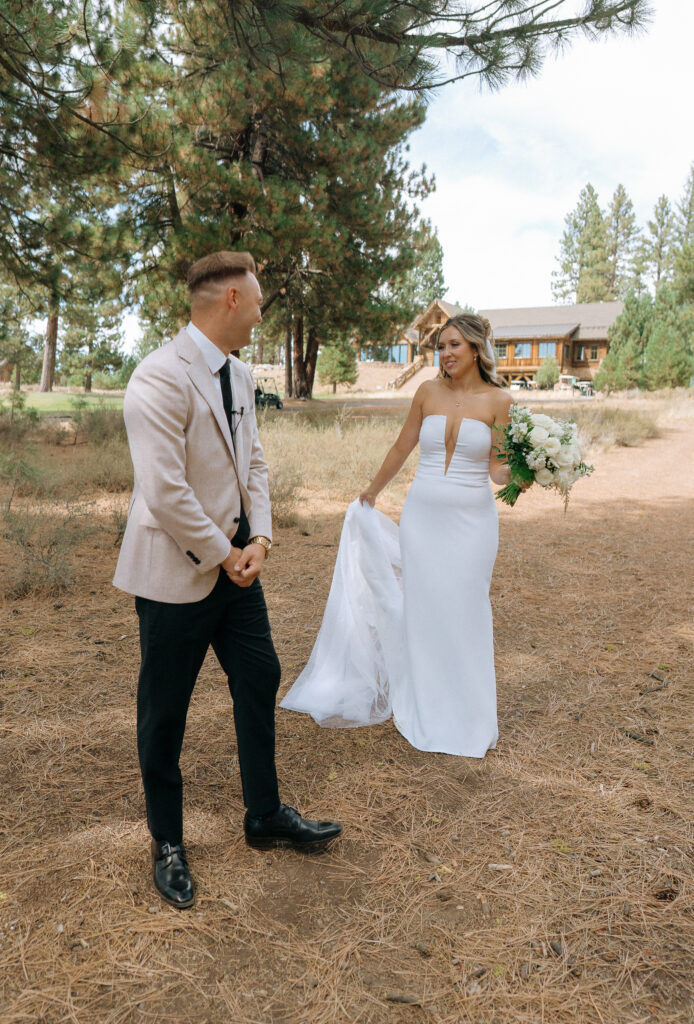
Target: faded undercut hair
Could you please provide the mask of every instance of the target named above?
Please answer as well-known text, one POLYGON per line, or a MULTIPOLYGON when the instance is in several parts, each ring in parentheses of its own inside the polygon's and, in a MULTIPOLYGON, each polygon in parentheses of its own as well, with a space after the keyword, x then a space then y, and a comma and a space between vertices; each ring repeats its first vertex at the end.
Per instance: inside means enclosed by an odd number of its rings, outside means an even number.
POLYGON ((241 251, 219 251, 208 255, 198 260, 190 266, 187 276, 187 283, 189 292, 192 297, 204 290, 204 285, 224 279, 238 277, 256 273, 256 266, 253 257, 249 252, 241 251))

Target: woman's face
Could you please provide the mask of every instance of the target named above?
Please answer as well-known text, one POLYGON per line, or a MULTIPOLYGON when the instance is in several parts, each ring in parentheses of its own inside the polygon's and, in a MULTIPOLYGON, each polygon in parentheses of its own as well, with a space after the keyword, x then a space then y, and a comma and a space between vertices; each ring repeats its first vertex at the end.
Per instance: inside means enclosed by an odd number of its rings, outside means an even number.
POLYGON ((476 348, 463 338, 455 326, 449 326, 443 330, 439 338, 438 348, 440 364, 451 378, 459 378, 469 371, 475 364, 476 348))

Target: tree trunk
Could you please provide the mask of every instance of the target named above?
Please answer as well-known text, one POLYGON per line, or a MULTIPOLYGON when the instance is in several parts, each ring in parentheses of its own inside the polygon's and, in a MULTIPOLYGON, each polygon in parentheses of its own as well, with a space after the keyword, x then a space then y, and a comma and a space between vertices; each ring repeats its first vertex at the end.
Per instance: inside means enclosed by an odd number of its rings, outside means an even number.
POLYGON ((285 375, 285 397, 290 399, 293 395, 292 362, 292 322, 290 318, 286 329, 284 349, 285 375))
POLYGON ((317 329, 314 327, 309 328, 305 362, 308 397, 312 397, 316 368, 319 343, 317 329))
POLYGON ((332 393, 335 394, 336 394, 336 388, 337 384, 336 381, 333 381, 332 384, 332 393))
POLYGON ((58 321, 58 300, 54 295, 51 300, 46 328, 42 372, 39 392, 51 392, 54 384, 57 343, 58 321))
POLYGON ((21 360, 18 355, 17 361, 15 365, 15 389, 18 393, 21 389, 21 360))
POLYGON ((262 364, 264 355, 264 341, 262 333, 260 333, 258 339, 257 343, 256 360, 257 363, 262 364))
POLYGON ((306 399, 310 396, 306 372, 306 363, 303 350, 304 325, 303 316, 296 317, 293 343, 294 357, 294 373, 295 397, 302 399, 306 399))

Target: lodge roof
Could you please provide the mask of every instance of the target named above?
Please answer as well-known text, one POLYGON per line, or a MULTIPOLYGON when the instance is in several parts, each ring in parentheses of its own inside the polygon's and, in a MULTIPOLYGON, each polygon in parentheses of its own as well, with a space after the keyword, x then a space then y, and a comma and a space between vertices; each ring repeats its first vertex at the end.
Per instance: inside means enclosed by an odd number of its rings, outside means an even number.
MULTIPOLYGON (((603 340, 607 338, 607 331, 623 310, 623 303, 618 301, 563 305, 494 309, 483 309, 478 312, 489 319, 496 339, 543 337, 563 338, 571 335, 577 340, 603 340)), ((412 329, 427 321, 427 315, 434 312, 434 307, 438 306, 448 316, 454 316, 464 311, 461 307, 438 298, 412 322, 412 329)))
POLYGON ((480 310, 480 314, 486 316, 490 321, 495 337, 515 337, 548 336, 550 332, 557 337, 572 334, 578 340, 589 340, 606 339, 608 330, 623 310, 623 303, 619 301, 602 302, 536 307, 480 310))
POLYGON ((495 340, 505 340, 506 338, 523 337, 533 338, 537 337, 562 338, 570 336, 581 325, 574 323, 569 325, 563 324, 533 325, 523 326, 500 327, 494 330, 495 340))

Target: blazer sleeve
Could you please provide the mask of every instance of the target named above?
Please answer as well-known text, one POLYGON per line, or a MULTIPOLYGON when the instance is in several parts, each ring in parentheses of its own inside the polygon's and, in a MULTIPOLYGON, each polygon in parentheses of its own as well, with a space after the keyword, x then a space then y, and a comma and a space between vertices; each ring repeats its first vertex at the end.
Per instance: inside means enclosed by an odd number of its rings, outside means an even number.
POLYGON ((203 575, 226 559, 231 549, 230 540, 205 512, 186 478, 185 428, 188 410, 188 400, 184 389, 172 371, 160 363, 152 362, 144 370, 138 368, 128 384, 124 401, 124 416, 135 476, 149 510, 163 529, 176 543, 184 554, 193 553, 196 570, 203 575))
POLYGON ((272 539, 271 507, 269 489, 268 469, 262 446, 259 440, 255 410, 255 387, 251 373, 247 370, 251 392, 251 446, 249 470, 247 488, 251 501, 249 520, 251 535, 260 535, 272 539))

